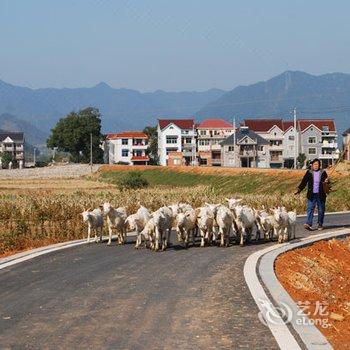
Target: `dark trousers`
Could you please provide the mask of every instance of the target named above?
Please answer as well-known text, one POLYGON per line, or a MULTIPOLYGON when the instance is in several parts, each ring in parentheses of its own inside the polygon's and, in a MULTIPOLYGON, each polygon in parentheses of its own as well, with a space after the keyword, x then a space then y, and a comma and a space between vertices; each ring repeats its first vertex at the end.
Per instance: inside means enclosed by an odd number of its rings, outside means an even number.
POLYGON ((321 200, 319 194, 313 194, 311 198, 311 199, 308 200, 307 209, 307 222, 311 227, 313 223, 314 211, 317 205, 318 211, 318 225, 323 226, 324 219, 325 213, 325 201, 321 200))

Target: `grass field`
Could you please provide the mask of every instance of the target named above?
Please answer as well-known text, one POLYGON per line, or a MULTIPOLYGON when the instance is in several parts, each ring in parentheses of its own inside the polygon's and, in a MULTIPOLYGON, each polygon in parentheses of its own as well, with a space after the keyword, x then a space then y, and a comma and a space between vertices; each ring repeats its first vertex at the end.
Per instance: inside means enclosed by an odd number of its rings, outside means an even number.
MULTIPOLYGON (((139 202, 153 210, 163 205, 181 201, 187 202, 197 207, 206 202, 224 202, 226 197, 233 196, 243 198, 245 203, 257 208, 284 205, 289 209, 297 208, 298 214, 305 211, 305 195, 293 196, 294 191, 304 171, 298 171, 210 168, 179 168, 143 167, 103 166, 100 170, 92 175, 77 178, 37 179, 0 179, 0 255, 6 255, 17 251, 73 239, 83 238, 86 234, 80 214, 84 208, 94 208, 109 200, 115 206, 125 206, 129 213, 136 212, 139 202), (120 191, 117 186, 119 182, 130 170, 140 171, 150 184, 147 189, 120 191)), ((330 195, 327 206, 329 211, 350 210, 350 175, 335 174, 334 179, 334 192, 330 195)))

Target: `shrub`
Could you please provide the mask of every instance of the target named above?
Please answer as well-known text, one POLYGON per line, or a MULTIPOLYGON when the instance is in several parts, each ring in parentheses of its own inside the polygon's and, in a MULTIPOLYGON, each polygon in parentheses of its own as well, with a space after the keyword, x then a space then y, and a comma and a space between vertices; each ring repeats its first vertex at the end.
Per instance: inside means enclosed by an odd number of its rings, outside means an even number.
POLYGON ((118 185, 119 189, 123 190, 124 189, 135 189, 144 188, 148 187, 149 184, 147 180, 143 177, 141 172, 135 171, 130 171, 121 179, 118 185))

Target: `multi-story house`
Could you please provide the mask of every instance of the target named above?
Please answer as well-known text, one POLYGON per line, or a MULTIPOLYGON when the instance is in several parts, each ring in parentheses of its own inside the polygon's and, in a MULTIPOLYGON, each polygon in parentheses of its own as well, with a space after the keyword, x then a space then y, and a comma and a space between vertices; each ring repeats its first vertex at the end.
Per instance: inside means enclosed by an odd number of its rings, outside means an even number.
POLYGON ((251 130, 246 126, 241 126, 237 131, 229 136, 221 143, 223 154, 223 166, 230 167, 257 167, 264 168, 269 167, 270 162, 269 155, 269 142, 251 130))
POLYGON ((158 138, 158 150, 159 164, 164 166, 169 165, 175 165, 196 164, 196 132, 194 119, 159 119, 157 128, 158 138))
POLYGON ((149 161, 149 158, 146 152, 148 145, 148 137, 145 133, 138 131, 124 131, 126 132, 115 133, 111 133, 107 134, 105 145, 105 151, 107 155, 108 163, 112 164, 121 163, 125 163, 131 165, 147 165, 149 161))
POLYGON ((233 124, 221 119, 207 119, 200 122, 197 126, 197 140, 198 158, 200 164, 205 165, 219 166, 223 165, 222 153, 221 144, 227 137, 233 133, 233 124))
POLYGON ((343 138, 343 144, 344 160, 350 161, 350 128, 349 128, 342 134, 343 138))
POLYGON ((8 152, 9 154, 10 152, 13 157, 13 159, 19 162, 20 161, 24 162, 25 157, 24 150, 24 145, 25 141, 24 137, 24 133, 20 132, 1 132, 0 135, 0 157, 1 159, 1 154, 8 152))
POLYGON ((283 153, 284 127, 282 119, 245 119, 242 126, 247 126, 248 128, 256 133, 263 138, 268 141, 269 146, 268 151, 269 166, 272 168, 280 168, 284 166, 284 162, 283 153))
POLYGON ((333 164, 339 157, 339 153, 337 139, 337 133, 334 120, 330 119, 301 119, 297 120, 300 142, 299 152, 305 154, 307 160, 311 160, 318 157, 321 161, 323 167, 333 164))

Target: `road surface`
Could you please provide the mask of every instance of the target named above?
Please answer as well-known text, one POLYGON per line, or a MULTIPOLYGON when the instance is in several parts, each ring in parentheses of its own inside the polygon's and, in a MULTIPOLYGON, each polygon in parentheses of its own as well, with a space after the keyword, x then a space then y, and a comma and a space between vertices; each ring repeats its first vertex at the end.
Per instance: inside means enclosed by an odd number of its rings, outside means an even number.
MULTIPOLYGON (((277 344, 268 328, 259 322, 257 316, 258 310, 244 281, 243 266, 246 259, 250 254, 273 243, 259 243, 241 247, 234 245, 228 248, 211 247, 183 249, 177 244, 165 252, 156 253, 145 249, 136 251, 132 244, 108 247, 104 244, 83 245, 49 254, 0 270, 0 348, 23 349, 181 349, 278 349, 277 344)), ((327 216, 328 231, 350 226, 350 214, 327 216)), ((302 228, 302 218, 298 222, 297 237, 309 235, 302 228)))

